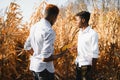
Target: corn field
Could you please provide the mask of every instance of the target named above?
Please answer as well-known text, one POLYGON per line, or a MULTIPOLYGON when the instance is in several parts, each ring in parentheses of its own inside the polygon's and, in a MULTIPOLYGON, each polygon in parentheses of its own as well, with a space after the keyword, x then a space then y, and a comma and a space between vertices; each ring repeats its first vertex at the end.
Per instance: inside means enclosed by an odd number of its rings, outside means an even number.
MULTIPOLYGON (((3 17, 0 17, 0 80, 33 80, 33 76, 29 70, 29 58, 32 53, 28 51, 24 51, 23 47, 26 39, 29 34, 29 30, 31 26, 40 20, 43 16, 40 11, 43 9, 43 4, 45 5, 48 3, 41 3, 39 7, 36 10, 31 16, 29 23, 22 23, 22 19, 23 17, 20 10, 20 6, 17 4, 12 2, 9 7, 7 13, 7 18, 5 21, 3 17)), ((94 77, 97 80, 120 80, 120 30, 120 11, 113 9, 108 11, 104 11, 100 9, 95 8, 94 11, 91 12, 91 16, 89 24, 98 32, 99 36, 99 54, 100 52, 99 58, 97 64, 97 71, 94 77)), ((60 53, 60 49, 63 47, 67 47, 71 48, 77 45, 77 34, 79 29, 75 26, 75 20, 74 15, 77 14, 73 11, 73 7, 74 6, 70 5, 68 7, 64 9, 60 9, 60 12, 57 20, 53 27, 56 33, 56 40, 54 46, 55 49, 54 54, 56 54, 60 53)), ((75 80, 75 66, 74 62, 77 54, 76 50, 75 51, 69 52, 64 56, 54 61, 55 69, 55 76, 56 80, 75 80)), ((82 11, 81 6, 78 6, 78 11, 82 11)))

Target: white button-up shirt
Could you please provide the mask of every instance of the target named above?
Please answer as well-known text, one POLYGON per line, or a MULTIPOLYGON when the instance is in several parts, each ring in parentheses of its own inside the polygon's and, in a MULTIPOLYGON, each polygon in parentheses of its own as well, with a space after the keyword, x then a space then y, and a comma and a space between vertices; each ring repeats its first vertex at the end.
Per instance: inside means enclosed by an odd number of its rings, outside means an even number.
POLYGON ((37 72, 40 72, 44 70, 45 69, 46 69, 50 72, 52 73, 54 72, 54 68, 53 61, 47 62, 42 62, 41 58, 42 60, 42 58, 46 58, 50 57, 53 53, 54 48, 53 46, 55 38, 55 33, 53 29, 51 28, 51 24, 45 19, 41 19, 40 21, 33 26, 32 26, 30 30, 30 34, 25 43, 24 48, 26 50, 30 50, 32 47, 34 52, 33 54, 30 58, 30 70, 37 72))
POLYGON ((79 66, 80 67, 86 65, 92 65, 92 58, 98 58, 98 36, 97 32, 95 32, 89 25, 85 30, 81 31, 83 30, 81 28, 78 35, 78 45, 77 50, 78 54, 76 60, 75 64, 76 63, 77 64, 78 62, 79 66))

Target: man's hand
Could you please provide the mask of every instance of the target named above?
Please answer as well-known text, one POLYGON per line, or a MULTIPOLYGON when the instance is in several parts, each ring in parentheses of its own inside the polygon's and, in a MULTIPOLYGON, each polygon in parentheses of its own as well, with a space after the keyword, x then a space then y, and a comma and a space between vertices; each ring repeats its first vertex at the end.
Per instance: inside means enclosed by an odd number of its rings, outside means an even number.
POLYGON ((61 57, 70 51, 67 49, 63 51, 61 50, 59 55, 58 53, 58 57, 61 57))
POLYGON ((96 62, 97 64, 97 58, 93 58, 92 60, 92 64, 91 73, 93 79, 97 78, 96 77, 97 71, 97 67, 96 62))
POLYGON ((96 68, 97 58, 93 58, 92 61, 92 71, 95 72, 96 70, 96 68))
POLYGON ((27 51, 32 55, 34 51, 32 50, 34 49, 31 49, 27 51))
POLYGON ((71 47, 73 48, 68 48, 68 50, 72 53, 77 53, 77 47, 71 47))

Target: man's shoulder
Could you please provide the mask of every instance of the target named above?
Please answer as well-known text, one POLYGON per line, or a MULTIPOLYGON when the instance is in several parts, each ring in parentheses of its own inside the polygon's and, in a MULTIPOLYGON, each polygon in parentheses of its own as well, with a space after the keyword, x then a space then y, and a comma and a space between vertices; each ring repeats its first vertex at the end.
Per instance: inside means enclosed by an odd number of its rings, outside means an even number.
POLYGON ((43 35, 54 34, 55 33, 53 29, 49 27, 48 28, 45 24, 44 26, 39 26, 41 27, 40 30, 43 35))
POLYGON ((91 34, 94 35, 98 35, 97 31, 95 31, 95 30, 91 28, 90 31, 91 34))
POLYGON ((34 29, 35 27, 40 25, 40 22, 35 23, 34 25, 32 25, 30 29, 34 29))

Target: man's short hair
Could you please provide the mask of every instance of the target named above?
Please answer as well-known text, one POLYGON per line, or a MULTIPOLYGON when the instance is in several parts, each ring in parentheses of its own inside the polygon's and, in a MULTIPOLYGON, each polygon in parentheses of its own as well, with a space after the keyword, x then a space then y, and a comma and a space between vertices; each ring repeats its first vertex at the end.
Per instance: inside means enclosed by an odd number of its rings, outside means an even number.
POLYGON ((45 9, 45 17, 54 17, 55 16, 56 18, 59 12, 59 9, 56 5, 50 4, 48 4, 45 9))
POLYGON ((90 18, 90 13, 86 11, 82 11, 78 13, 74 16, 79 16, 81 18, 85 19, 85 22, 88 23, 90 18))

